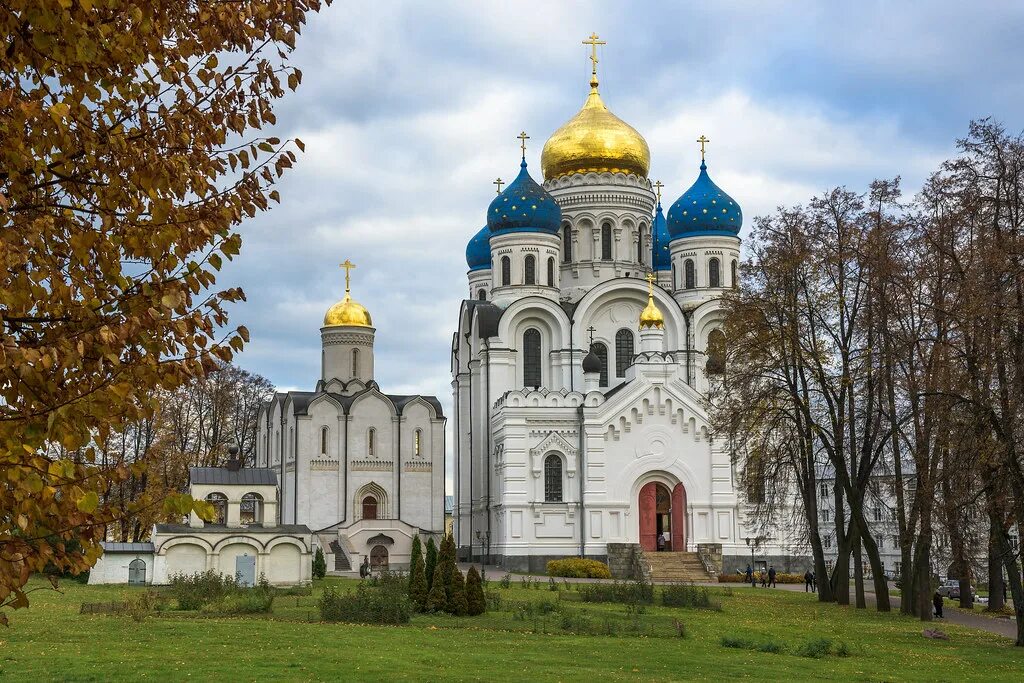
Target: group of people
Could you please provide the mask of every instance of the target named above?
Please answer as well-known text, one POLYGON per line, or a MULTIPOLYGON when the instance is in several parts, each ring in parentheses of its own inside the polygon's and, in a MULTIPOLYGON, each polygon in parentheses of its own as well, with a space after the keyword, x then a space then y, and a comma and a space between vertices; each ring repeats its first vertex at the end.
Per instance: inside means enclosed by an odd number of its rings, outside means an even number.
POLYGON ((769 566, 767 571, 761 570, 755 573, 749 564, 747 565, 745 575, 746 582, 750 583, 753 587, 757 587, 759 579, 761 587, 777 587, 776 580, 777 573, 774 566, 769 566))

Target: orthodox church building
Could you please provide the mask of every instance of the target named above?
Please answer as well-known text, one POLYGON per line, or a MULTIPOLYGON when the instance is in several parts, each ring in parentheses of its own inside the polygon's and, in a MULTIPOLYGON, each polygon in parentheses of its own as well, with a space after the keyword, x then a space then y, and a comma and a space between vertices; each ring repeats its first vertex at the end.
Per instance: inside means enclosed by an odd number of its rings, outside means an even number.
POLYGON ((440 536, 445 529, 444 490, 445 420, 440 403, 435 397, 385 394, 374 379, 374 329, 370 313, 351 298, 350 269, 356 267, 347 261, 345 297, 327 311, 321 331, 321 375, 312 391, 279 393, 260 410, 256 465, 274 471, 280 484, 278 523, 307 525, 324 551, 330 571, 345 572, 355 570, 365 556, 374 567, 407 568, 414 534, 440 536))
POLYGON ((676 551, 679 562, 699 552, 709 574, 724 556, 735 556, 729 568, 750 558, 736 478, 726 444, 710 438, 705 396, 723 368, 722 295, 736 285, 742 215, 740 205, 712 181, 704 156, 706 139, 701 135, 701 158, 695 181, 663 212, 659 183, 649 181, 650 151, 642 135, 607 109, 598 88, 596 35, 584 42, 595 47, 590 90, 582 109, 546 140, 541 156, 542 184, 533 179, 526 160, 524 132, 519 174, 488 206, 485 224, 467 246, 468 296, 462 303, 452 347, 455 522, 457 542, 464 556, 486 556, 512 570, 543 571, 547 559, 577 555, 605 559, 621 548, 676 551))

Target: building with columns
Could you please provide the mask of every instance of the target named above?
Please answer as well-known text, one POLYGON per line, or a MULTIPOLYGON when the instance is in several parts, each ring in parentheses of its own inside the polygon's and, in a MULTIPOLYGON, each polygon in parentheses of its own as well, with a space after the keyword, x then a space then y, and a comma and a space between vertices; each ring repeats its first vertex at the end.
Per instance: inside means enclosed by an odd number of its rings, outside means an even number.
POLYGON ((711 439, 705 397, 724 365, 723 294, 736 285, 742 212, 738 203, 714 183, 709 174, 702 135, 696 180, 663 212, 660 184, 649 181, 650 151, 642 135, 607 109, 599 90, 595 52, 589 93, 581 109, 546 140, 541 156, 542 184, 530 175, 523 144, 519 174, 487 207, 486 224, 467 244, 468 296, 462 303, 451 349, 453 400, 455 534, 463 556, 486 556, 510 569, 543 571, 547 559, 583 555, 601 560, 630 546, 664 563, 668 549, 682 566, 699 556, 707 570, 732 555, 736 563, 750 558, 738 480, 725 444, 711 439))
POLYGON ((346 291, 343 299, 327 310, 321 330, 321 375, 312 391, 281 392, 260 409, 256 465, 273 470, 282 484, 278 518, 282 524, 303 524, 312 529, 318 545, 324 548, 330 571, 352 572, 366 556, 374 567, 407 568, 413 536, 441 535, 445 529, 444 498, 445 419, 440 402, 433 396, 385 394, 374 379, 374 329, 370 313, 351 297, 350 270, 356 266, 346 260, 346 291))

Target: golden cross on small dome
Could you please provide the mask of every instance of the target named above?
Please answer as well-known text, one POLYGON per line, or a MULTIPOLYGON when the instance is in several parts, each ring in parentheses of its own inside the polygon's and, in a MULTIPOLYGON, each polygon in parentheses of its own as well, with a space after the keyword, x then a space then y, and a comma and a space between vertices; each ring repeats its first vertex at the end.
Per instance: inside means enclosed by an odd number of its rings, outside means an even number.
POLYGON ((653 286, 655 279, 654 272, 647 272, 646 279, 649 285, 649 293, 653 295, 653 286))
POLYGON ((346 289, 346 293, 350 293, 350 271, 357 267, 350 260, 346 259, 347 260, 338 266, 345 269, 346 289))
POLYGON ((606 41, 599 40, 599 36, 595 32, 591 34, 587 40, 582 41, 582 44, 591 46, 592 55, 588 58, 592 61, 592 72, 591 87, 597 87, 598 83, 596 70, 598 62, 597 49, 597 45, 607 45, 606 41))
POLYGON ((500 196, 501 191, 501 187, 504 183, 504 182, 499 176, 492 184, 496 185, 497 187, 497 194, 499 194, 500 196))
POLYGON ((523 157, 525 160, 526 140, 531 138, 523 131, 516 137, 521 140, 521 148, 523 157))
POLYGON ((653 185, 656 189, 657 197, 657 201, 659 205, 661 202, 661 190, 664 185, 659 179, 653 185))
POLYGON ((700 143, 701 149, 702 161, 704 160, 705 154, 705 145, 711 141, 702 134, 697 140, 698 143, 700 143))

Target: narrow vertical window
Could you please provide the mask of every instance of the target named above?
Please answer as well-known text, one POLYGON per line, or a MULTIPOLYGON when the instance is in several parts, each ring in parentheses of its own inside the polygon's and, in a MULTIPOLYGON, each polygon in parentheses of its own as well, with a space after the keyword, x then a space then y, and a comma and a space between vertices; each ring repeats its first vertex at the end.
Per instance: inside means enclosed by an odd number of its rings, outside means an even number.
POLYGON ((352 377, 359 377, 359 349, 352 349, 352 364, 351 373, 352 377))
POLYGON ((572 243, 571 228, 569 224, 565 224, 562 229, 562 257, 564 263, 572 263, 572 243))
POLYGON ((553 453, 546 456, 544 463, 544 498, 545 502, 563 502, 562 464, 561 458, 553 453))
POLYGON ((706 371, 710 374, 721 374, 725 372, 726 362, 726 339, 724 334, 720 329, 715 329, 709 333, 707 345, 707 352, 706 371))
POLYGON ((523 335, 523 352, 524 386, 529 387, 540 387, 542 382, 541 361, 541 337, 540 332, 536 329, 532 328, 525 331, 523 335))
POLYGON ((676 264, 672 262, 671 266, 671 270, 672 284, 673 289, 678 289, 678 281, 676 264))
POLYGON ((422 432, 419 428, 414 433, 414 442, 413 446, 414 456, 419 457, 421 456, 421 452, 422 432))
POLYGON ((511 284, 511 267, 510 258, 504 255, 501 259, 501 282, 503 286, 507 286, 511 284))
POLYGON ((685 289, 692 289, 696 287, 695 278, 695 269, 693 259, 687 259, 684 264, 685 289))
POLYGON ((636 257, 637 263, 642 264, 644 263, 643 255, 644 251, 643 246, 643 230, 638 228, 637 243, 637 255, 636 257))
POLYGON ((553 257, 549 257, 547 264, 547 284, 550 288, 555 286, 555 279, 554 275, 555 267, 555 260, 553 257))
POLYGON ((716 288, 721 286, 720 262, 718 258, 713 258, 709 260, 708 270, 709 278, 709 287, 716 288))
POLYGON ((536 284, 536 258, 532 255, 527 255, 524 260, 524 284, 531 285, 536 284))
POLYGON ((376 455, 376 432, 374 428, 369 428, 367 435, 367 451, 368 455, 372 457, 376 455))
POLYGON ((320 450, 322 455, 326 456, 328 453, 329 429, 326 425, 321 428, 321 439, 320 450))
POLYGON ((597 342, 592 345, 592 349, 596 356, 600 359, 601 363, 600 378, 599 382, 600 386, 608 386, 609 375, 608 374, 608 351, 607 346, 603 343, 597 342))
POLYGON ((738 268, 736 260, 732 260, 731 265, 731 286, 734 288, 738 288, 738 268))
POLYGON ((601 238, 602 260, 612 260, 612 229, 609 223, 602 224, 601 233, 601 238))
POLYGON ((615 344, 616 352, 616 377, 625 377, 626 371, 630 364, 634 353, 634 337, 631 331, 627 329, 620 329, 616 334, 615 344))
POLYGON ((478 293, 478 300, 483 301, 487 300, 486 299, 486 291, 483 289, 479 289, 477 295, 478 293))

